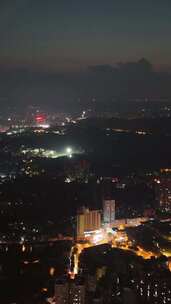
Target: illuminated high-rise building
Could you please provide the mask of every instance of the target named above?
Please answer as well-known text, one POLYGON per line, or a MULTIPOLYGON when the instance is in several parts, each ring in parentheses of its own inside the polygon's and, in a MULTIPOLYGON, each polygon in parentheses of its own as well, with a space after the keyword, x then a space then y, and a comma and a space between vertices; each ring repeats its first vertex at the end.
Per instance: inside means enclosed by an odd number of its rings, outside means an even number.
POLYGON ((100 229, 101 227, 101 212, 98 210, 90 210, 87 208, 84 207, 78 212, 77 217, 77 238, 83 238, 86 231, 87 232, 94 231, 100 229))
POLYGON ((65 304, 69 303, 69 285, 67 279, 64 277, 61 278, 57 280, 56 279, 55 288, 55 304, 65 304))
POLYGON ((160 202, 160 207, 162 207, 166 211, 170 211, 171 209, 171 178, 163 178, 161 179, 160 188, 160 198, 159 196, 160 202))
POLYGON ((83 279, 78 276, 73 280, 72 280, 67 277, 63 277, 57 280, 55 284, 55 303, 58 304, 84 304, 85 302, 85 285, 83 279))
POLYGON ((79 278, 77 278, 73 281, 72 282, 70 285, 69 293, 70 293, 69 299, 69 303, 72 304, 84 304, 85 302, 85 285, 82 279, 78 277, 79 278))
POLYGON ((78 214, 77 217, 77 238, 81 238, 84 237, 85 227, 85 217, 84 213, 82 214, 78 214))
POLYGON ((103 203, 103 220, 104 224, 109 224, 109 225, 113 223, 114 223, 115 219, 115 200, 104 200, 103 203))

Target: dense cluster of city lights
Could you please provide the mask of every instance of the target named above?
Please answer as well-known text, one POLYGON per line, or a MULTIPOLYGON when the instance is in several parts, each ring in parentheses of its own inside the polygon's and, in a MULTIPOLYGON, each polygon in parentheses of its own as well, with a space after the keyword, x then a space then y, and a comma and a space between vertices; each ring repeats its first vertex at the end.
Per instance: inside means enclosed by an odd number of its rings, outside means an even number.
MULTIPOLYGON (((113 248, 119 248, 124 250, 128 250, 134 252, 137 256, 141 256, 144 259, 151 259, 151 257, 156 257, 160 256, 150 251, 147 251, 143 248, 139 246, 138 245, 136 249, 133 249, 132 244, 132 243, 129 239, 124 229, 121 230, 117 229, 112 229, 108 227, 105 227, 98 230, 92 231, 88 231, 84 233, 85 241, 84 243, 79 243, 79 242, 72 248, 71 252, 71 256, 74 253, 74 270, 73 271, 69 271, 71 278, 74 278, 75 276, 79 271, 79 256, 82 251, 83 250, 88 247, 91 247, 102 244, 110 243, 113 248), (78 249, 75 252, 74 251, 74 248, 78 249)), ((162 252, 160 253, 166 256, 171 256, 171 254, 167 252, 162 252)), ((168 266, 169 271, 171 269, 170 262, 168 266)))
POLYGON ((37 157, 52 158, 56 158, 66 156, 70 158, 72 158, 73 149, 70 147, 65 148, 62 152, 58 152, 55 150, 46 149, 40 148, 35 148, 33 149, 31 148, 24 149, 20 152, 25 155, 29 154, 29 155, 37 157))

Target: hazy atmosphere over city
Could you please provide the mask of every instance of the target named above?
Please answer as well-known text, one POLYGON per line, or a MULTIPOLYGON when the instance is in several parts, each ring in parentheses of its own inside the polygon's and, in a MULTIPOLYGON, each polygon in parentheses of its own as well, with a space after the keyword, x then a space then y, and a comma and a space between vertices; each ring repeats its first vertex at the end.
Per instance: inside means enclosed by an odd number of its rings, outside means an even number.
POLYGON ((0 5, 0 66, 1 92, 0 97, 1 104, 39 104, 49 104, 56 107, 62 104, 75 103, 78 98, 90 97, 129 97, 171 97, 170 80, 171 62, 170 54, 171 50, 170 34, 171 30, 170 16, 171 6, 170 0, 142 1, 137 0, 123 1, 110 0, 104 1, 91 0, 83 1, 76 0, 71 1, 19 0, 1 0, 0 5), (140 66, 137 62, 144 57, 150 64, 142 60, 140 66))
POLYGON ((171 304, 171 38, 171 0, 38 0, 0 0, 0 304, 171 304))

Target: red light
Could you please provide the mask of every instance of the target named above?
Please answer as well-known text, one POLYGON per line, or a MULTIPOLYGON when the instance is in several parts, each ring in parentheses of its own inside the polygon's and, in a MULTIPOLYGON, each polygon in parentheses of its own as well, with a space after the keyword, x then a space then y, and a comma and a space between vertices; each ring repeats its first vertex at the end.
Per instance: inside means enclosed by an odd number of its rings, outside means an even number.
POLYGON ((37 123, 41 123, 45 122, 46 117, 45 116, 44 114, 39 114, 35 116, 35 119, 37 123))

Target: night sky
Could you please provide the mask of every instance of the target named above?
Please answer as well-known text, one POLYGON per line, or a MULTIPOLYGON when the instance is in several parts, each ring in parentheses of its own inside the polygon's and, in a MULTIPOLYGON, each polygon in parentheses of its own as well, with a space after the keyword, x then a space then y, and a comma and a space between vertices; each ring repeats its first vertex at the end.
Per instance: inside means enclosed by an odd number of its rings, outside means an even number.
POLYGON ((126 61, 138 59, 142 57, 146 57, 151 61, 157 64, 166 64, 171 65, 171 42, 170 38, 171 30, 171 0, 150 0, 126 0, 108 0, 104 1, 98 0, 45 0, 1 0, 0 5, 0 31, 1 43, 0 56, 1 62, 11 65, 30 65, 34 67, 40 66, 44 68, 67 69, 77 69, 88 65, 95 64, 114 63, 120 61, 126 61))
MULTIPOLYGON (((34 103, 36 98, 40 100, 43 95, 45 102, 47 97, 51 98, 57 95, 63 98, 63 93, 66 82, 62 80, 62 85, 58 83, 60 88, 60 92, 55 91, 53 87, 54 79, 52 75, 56 74, 55 79, 59 79, 61 74, 79 72, 83 73, 89 66, 104 65, 114 65, 119 62, 136 62, 143 57, 147 58, 153 65, 155 70, 160 71, 171 71, 171 41, 170 37, 171 31, 171 0, 119 0, 97 0, 1 0, 0 3, 0 39, 1 43, 0 52, 0 67, 1 65, 0 77, 1 99, 7 96, 12 100, 25 99, 28 104, 30 95, 34 103), (46 81, 46 93, 39 90, 46 81)), ((70 86, 67 90, 67 97, 74 91, 76 96, 77 88, 70 86)))

